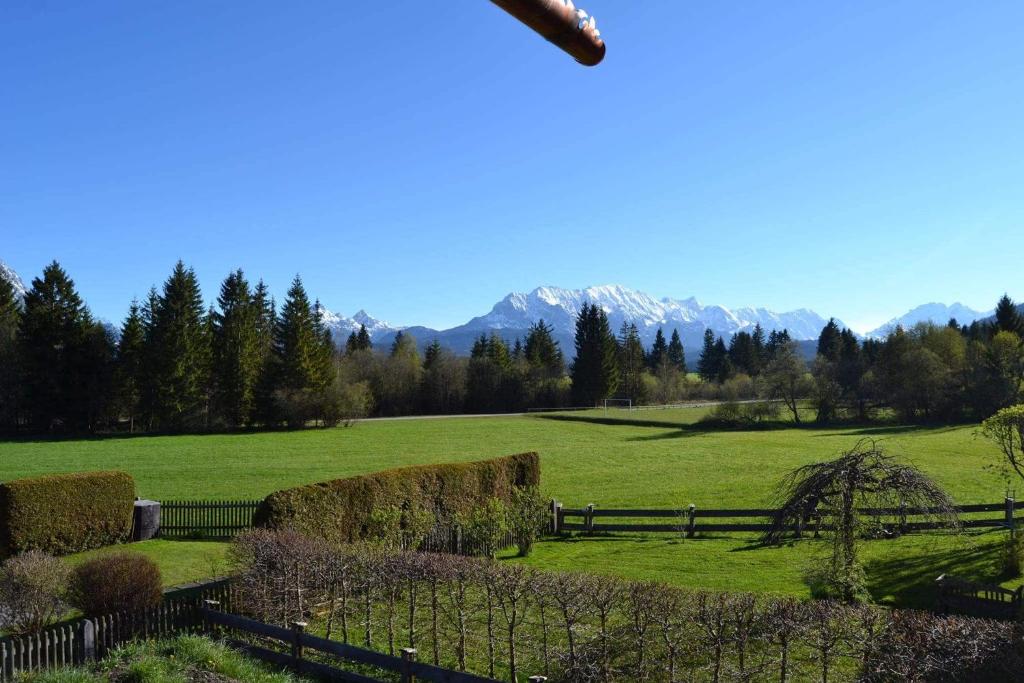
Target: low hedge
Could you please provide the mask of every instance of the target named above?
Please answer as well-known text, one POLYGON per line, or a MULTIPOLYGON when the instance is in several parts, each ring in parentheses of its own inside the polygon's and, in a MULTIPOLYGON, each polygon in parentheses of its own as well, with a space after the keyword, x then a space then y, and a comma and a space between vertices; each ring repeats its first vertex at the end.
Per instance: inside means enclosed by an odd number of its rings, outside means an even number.
POLYGON ((77 552, 127 541, 131 530, 135 487, 131 476, 123 472, 109 471, 51 475, 14 480, 0 484, 0 555, 7 556, 34 549, 57 555, 77 552))
POLYGON ((479 507, 492 497, 511 503, 513 487, 537 486, 540 479, 539 456, 535 453, 524 453, 494 459, 472 462, 404 467, 371 474, 301 486, 272 493, 259 506, 254 519, 255 525, 271 528, 287 528, 340 541, 356 541, 366 536, 368 524, 372 510, 392 506, 404 509, 429 510, 441 524, 449 522, 479 507))

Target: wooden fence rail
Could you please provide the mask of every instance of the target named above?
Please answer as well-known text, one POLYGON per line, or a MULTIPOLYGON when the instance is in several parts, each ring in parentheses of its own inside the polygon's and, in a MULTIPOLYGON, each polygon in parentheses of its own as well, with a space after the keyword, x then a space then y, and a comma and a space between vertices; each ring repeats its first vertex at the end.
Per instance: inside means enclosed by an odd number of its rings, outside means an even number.
MULTIPOLYGON (((776 511, 772 509, 701 509, 694 505, 679 509, 600 508, 592 504, 584 508, 565 508, 556 499, 551 504, 551 528, 552 533, 575 532, 595 533, 610 532, 680 533, 690 537, 698 533, 766 532, 771 528, 769 521, 776 511), (637 522, 619 521, 632 519, 672 519, 672 522, 637 522), (611 522, 595 521, 603 518, 616 520, 611 522)), ((938 513, 936 508, 862 508, 857 511, 863 516, 878 518, 883 524, 903 532, 943 528, 943 523, 935 521, 915 521, 907 518, 938 513)), ((1003 512, 1000 518, 961 519, 963 528, 1013 528, 1015 524, 1015 510, 1024 507, 1024 502, 1008 498, 1001 503, 963 505, 956 509, 962 515, 992 512, 1003 512)), ((792 530, 798 537, 805 531, 816 533, 829 530, 830 526, 821 523, 819 511, 810 511, 803 522, 792 530)))
POLYGON ((416 661, 417 650, 404 647, 401 658, 304 633, 305 624, 297 621, 289 628, 265 624, 255 620, 203 607, 201 611, 204 619, 210 626, 260 638, 267 644, 274 644, 270 648, 243 641, 236 641, 232 644, 256 657, 275 664, 288 667, 300 673, 328 680, 353 681, 359 683, 376 683, 378 679, 311 660, 304 654, 307 649, 348 662, 371 667, 398 674, 403 682, 417 680, 440 683, 495 683, 495 679, 488 678, 464 672, 450 670, 416 661))
POLYGON ((231 538, 239 532, 252 527, 254 514, 261 501, 257 500, 171 500, 161 501, 160 520, 160 536, 176 538, 187 537, 218 538, 218 539, 231 538))

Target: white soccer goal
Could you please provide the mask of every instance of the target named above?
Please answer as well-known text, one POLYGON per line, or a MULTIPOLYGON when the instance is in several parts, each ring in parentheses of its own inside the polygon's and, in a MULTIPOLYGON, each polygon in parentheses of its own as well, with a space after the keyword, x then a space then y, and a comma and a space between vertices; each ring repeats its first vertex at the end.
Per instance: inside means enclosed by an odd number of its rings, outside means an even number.
POLYGON ((628 398, 605 398, 603 401, 603 406, 606 413, 610 408, 632 410, 632 400, 628 398))

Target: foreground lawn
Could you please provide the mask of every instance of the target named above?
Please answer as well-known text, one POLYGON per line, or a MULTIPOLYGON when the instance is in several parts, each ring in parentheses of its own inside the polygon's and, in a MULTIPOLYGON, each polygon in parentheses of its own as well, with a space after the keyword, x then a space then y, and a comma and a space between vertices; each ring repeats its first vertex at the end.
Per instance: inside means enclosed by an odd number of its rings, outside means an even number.
POLYGON ((224 575, 229 571, 225 559, 229 544, 222 542, 153 539, 149 541, 124 545, 110 546, 69 556, 65 559, 73 565, 97 556, 118 552, 138 552, 150 558, 160 567, 164 586, 170 587, 224 575))
POLYGON ((776 482, 792 467, 833 456, 864 438, 877 438, 892 452, 906 457, 937 479, 960 502, 999 502, 1007 486, 996 472, 985 467, 997 462, 993 446, 975 437, 973 427, 798 428, 745 431, 715 431, 694 424, 704 409, 591 412, 544 416, 368 421, 351 428, 294 432, 111 438, 58 441, 0 441, 0 480, 51 472, 122 469, 136 477, 139 496, 161 499, 256 498, 285 487, 411 464, 477 459, 530 450, 538 451, 542 458, 542 490, 569 505, 683 507, 691 502, 701 507, 753 507, 768 504, 776 482))

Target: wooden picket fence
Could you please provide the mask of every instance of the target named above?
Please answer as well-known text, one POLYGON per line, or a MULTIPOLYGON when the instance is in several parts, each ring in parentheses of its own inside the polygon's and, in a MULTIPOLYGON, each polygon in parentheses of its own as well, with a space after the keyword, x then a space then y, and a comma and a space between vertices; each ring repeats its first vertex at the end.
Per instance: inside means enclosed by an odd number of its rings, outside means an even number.
POLYGON ((172 538, 201 538, 224 539, 232 537, 241 531, 252 527, 254 515, 261 501, 257 500, 172 500, 160 502, 160 536, 172 538))
POLYGON ((12 681, 23 674, 66 666, 77 666, 103 657, 113 648, 138 638, 159 638, 178 634, 202 631, 204 627, 200 607, 206 599, 215 600, 226 606, 232 606, 230 585, 226 579, 219 579, 201 584, 195 584, 168 591, 159 606, 138 612, 122 612, 91 618, 83 618, 54 625, 37 634, 0 638, 0 681, 12 681))
MULTIPOLYGON (((772 509, 701 509, 694 505, 679 509, 604 509, 591 504, 583 508, 564 508, 560 502, 553 500, 551 504, 551 531, 556 534, 566 532, 603 533, 616 532, 675 533, 691 537, 699 533, 765 532, 771 528, 769 521, 776 511, 772 509), (630 519, 660 520, 656 522, 631 522, 630 519)), ((883 530, 901 533, 941 528, 941 522, 912 520, 916 516, 928 515, 929 510, 905 507, 895 509, 863 508, 857 511, 863 516, 878 519, 883 530)), ((1003 503, 963 505, 957 508, 958 514, 967 515, 982 513, 1002 512, 1002 516, 981 519, 969 518, 961 519, 963 528, 1011 528, 1015 526, 1015 510, 1024 506, 1024 502, 1007 497, 1003 503)), ((827 525, 821 523, 819 514, 811 511, 805 521, 792 530, 798 536, 805 532, 815 534, 828 529, 827 525)))

